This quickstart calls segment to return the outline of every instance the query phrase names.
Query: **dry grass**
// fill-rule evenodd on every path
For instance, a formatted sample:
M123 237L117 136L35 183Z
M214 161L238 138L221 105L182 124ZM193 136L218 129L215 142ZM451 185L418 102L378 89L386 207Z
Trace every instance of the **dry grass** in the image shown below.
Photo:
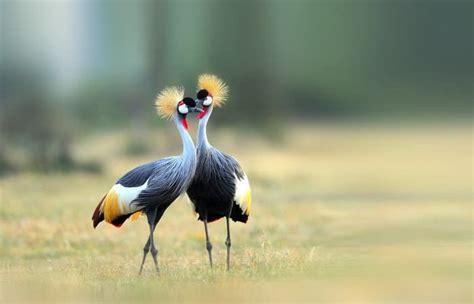
M72 174L64 175L21 174L0 180L1 197L0 224L1 241L0 298L1 302L87 302L91 301L130 302L303 302L426 302L467 303L472 301L472 138L470 125L395 128L390 126L301 126L288 129L278 142L271 142L257 135L237 133L227 130L211 131L210 137L215 145L237 157L247 171L253 187L253 214L248 225L233 224L232 272L225 272L224 221L211 224L216 269L208 270L202 225L194 219L190 208L183 198L173 204L158 227L156 236L160 252L161 276L155 275L149 259L142 277L136 276L148 228L145 219L127 223L120 229L101 224L95 232L89 218L98 200L118 176L135 165L180 150L165 147L176 138L162 138L163 131L156 131L158 150L156 154L133 159L123 156L123 139L118 133L92 137L78 145L76 151L85 159L104 159L106 169L103 175Z

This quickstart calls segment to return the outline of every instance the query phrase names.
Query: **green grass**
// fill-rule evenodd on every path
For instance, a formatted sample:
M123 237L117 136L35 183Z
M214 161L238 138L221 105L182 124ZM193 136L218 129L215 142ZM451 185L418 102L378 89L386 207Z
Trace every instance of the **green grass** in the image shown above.
M472 301L472 164L471 127L466 125L403 128L376 126L320 126L294 126L286 131L279 142L271 142L257 135L236 133L228 130L211 131L210 137L215 145L237 157L250 177L253 194L252 216L248 224L233 224L232 270L225 272L225 223L221 221L209 225L214 248L215 269L209 270L202 224L196 220L184 198L177 201L168 210L156 231L161 275L154 273L151 259L147 261L143 276L137 275L143 247L148 231L144 216L135 222L127 222L120 230L102 223L95 231L92 227L90 217L100 197L123 172L143 162L179 151L179 146L166 147L163 143L174 142L174 134L162 139L163 131L157 130L156 154L130 158L121 154L127 140L118 134L97 135L79 143L75 150L81 158L104 161L104 175L73 174L61 175L20 174L1 179L0 235L1 239L0 298L1 302L137 302L317 302L423 302L468 303Z

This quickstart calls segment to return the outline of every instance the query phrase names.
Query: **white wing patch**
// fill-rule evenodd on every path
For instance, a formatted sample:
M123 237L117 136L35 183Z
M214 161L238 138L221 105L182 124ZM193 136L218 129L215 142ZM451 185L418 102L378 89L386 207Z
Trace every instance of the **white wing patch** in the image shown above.
M139 210L133 205L131 204L138 196L142 190L143 190L147 187L148 179L143 185L135 187L126 187L120 184L115 184L112 188L118 195L118 203L120 210L122 214L128 214Z
M236 175L235 177L236 181L236 190L234 198L235 201L243 211L243 214L245 214L249 215L251 207L251 192L250 185L248 179L246 175L245 176L244 174L243 179L239 179Z

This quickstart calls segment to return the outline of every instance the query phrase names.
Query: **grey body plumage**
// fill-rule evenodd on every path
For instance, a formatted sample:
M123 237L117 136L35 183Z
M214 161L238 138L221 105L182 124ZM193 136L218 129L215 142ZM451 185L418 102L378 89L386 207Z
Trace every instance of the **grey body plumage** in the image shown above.
M247 222L248 217L239 206L234 201L236 190L236 179L243 179L245 174L236 160L231 156L212 147L209 143L199 145L197 149L197 157L198 161L194 177L187 193L196 210L199 215L199 220L206 218L207 222L212 222L226 216L230 216L235 221ZM232 212L233 208L235 212Z
M173 120L180 134L183 145L183 153L179 156L169 157L142 165L130 171L118 180L114 186L98 205L93 216L93 224L95 228L104 218L107 220L107 206L102 205L107 203L107 198L110 192L115 192L115 201L111 200L111 204L123 201L125 198L129 198L129 202L122 204L120 210L124 213L117 216L115 219L108 221L116 226L120 226L124 221L134 213L140 211L146 214L150 228L150 234L144 249L144 254L140 269L141 274L147 253L151 251L157 271L158 269L157 256L157 251L154 244L153 235L156 226L166 209L182 194L186 191L193 177L196 167L196 158L195 147L191 137L187 130L186 116L177 112L173 115ZM190 107L190 111L195 110L195 104L193 99L194 107Z
M230 266L230 248L231 244L229 222L229 217L235 221L247 222L249 214L241 206L236 200L236 195L238 190L239 182L244 180L248 182L244 172L238 162L231 156L218 150L210 145L207 138L206 128L213 109L212 105L206 108L204 117L200 119L198 127L197 140L197 165L195 174L187 193L194 206L195 210L199 215L199 220L203 221L206 234L206 247L208 251L209 259L212 268L212 245L209 238L207 223L225 217L227 228L227 238L225 243L227 247L227 270Z
M148 250L150 249L158 272L157 259L157 251L154 246L153 235L154 229L168 207L182 194L186 191L194 175L196 167L196 157L194 144L189 134L182 124L179 121L179 117L174 119L180 133L183 143L183 152L181 156L165 158L157 162L155 173L150 177L147 188L141 191L135 202L139 208L143 208L147 216L150 227L150 236L144 248L144 254L140 270L140 274L142 271Z
M153 172L148 181L147 188L141 191L134 203L141 209L148 210L155 207L169 206L175 199L186 191L193 177L196 167L196 162L195 147L189 134L181 124L176 121L177 126L183 141L183 152L181 156L168 157L153 163L152 166L154 166Z

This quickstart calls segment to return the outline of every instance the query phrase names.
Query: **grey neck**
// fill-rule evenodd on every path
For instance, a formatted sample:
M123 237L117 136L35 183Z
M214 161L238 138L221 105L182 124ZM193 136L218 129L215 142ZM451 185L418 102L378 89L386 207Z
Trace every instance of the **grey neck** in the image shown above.
M208 109L206 114L203 118L199 120L197 135L197 146L198 150L210 148L211 146L208 141L207 136L207 132L206 130L208 121L212 113L213 108L212 104Z
M176 125L182 140L183 146L183 150L182 157L185 163L189 163L190 166L196 162L196 158L195 147L191 137L186 128L184 127L178 114L174 114L174 121Z

